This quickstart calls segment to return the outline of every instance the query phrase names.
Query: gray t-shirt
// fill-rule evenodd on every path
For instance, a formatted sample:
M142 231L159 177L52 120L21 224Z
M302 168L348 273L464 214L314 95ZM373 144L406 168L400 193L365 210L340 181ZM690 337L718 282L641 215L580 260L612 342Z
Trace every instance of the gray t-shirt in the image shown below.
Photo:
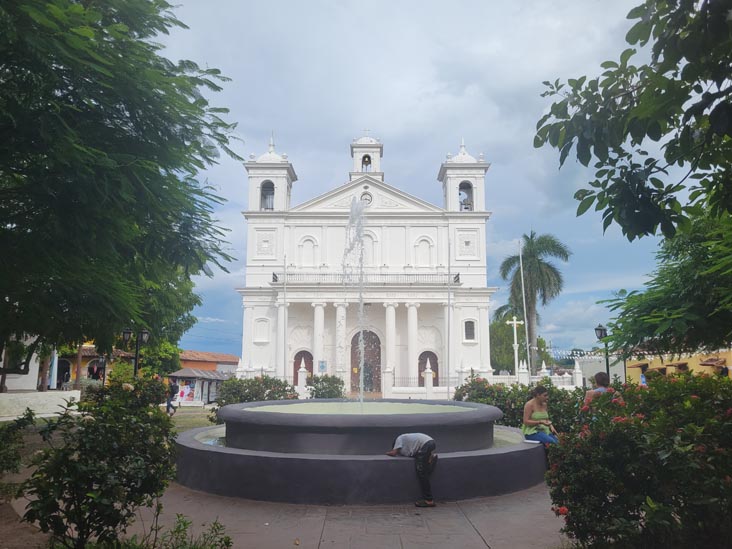
M394 445L394 449L398 450L401 455L409 457L414 457L424 444L434 439L423 433L408 433L398 436Z

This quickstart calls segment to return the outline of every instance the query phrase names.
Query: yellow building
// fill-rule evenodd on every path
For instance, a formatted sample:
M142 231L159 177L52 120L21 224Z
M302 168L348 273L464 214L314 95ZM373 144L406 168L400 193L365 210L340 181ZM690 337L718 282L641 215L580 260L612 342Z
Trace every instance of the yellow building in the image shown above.
M667 355L662 357L647 357L641 360L628 360L627 365L627 378L629 382L639 383L641 371L656 371L663 375L668 375L676 373L690 371L696 374L717 375L726 373L729 378L728 366L732 363L732 348L711 353L701 353L678 356Z

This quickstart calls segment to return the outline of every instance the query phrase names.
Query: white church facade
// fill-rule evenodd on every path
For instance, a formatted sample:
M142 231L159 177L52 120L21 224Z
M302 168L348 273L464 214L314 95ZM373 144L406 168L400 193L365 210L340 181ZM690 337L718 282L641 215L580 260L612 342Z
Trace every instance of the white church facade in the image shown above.
M244 320L240 377L265 373L298 384L298 371L303 363L310 374L340 375L349 391L359 389L359 333L363 338L363 388L366 393L391 395L391 387L424 387L424 370L430 365L435 391L458 384L471 370L483 375L491 373L489 321L491 297L496 289L486 286L486 223L491 214L485 209L485 177L489 164L468 154L463 146L441 164L437 178L443 189L443 204L433 205L388 184L382 170L383 144L367 135L349 145L354 167L343 185L300 205L291 205L291 189L298 176L286 155L277 154L271 141L268 153L247 161L249 210L243 213L248 223L245 286L237 289L243 298ZM349 215L354 198L363 205L363 270L344 267L344 254L349 232Z

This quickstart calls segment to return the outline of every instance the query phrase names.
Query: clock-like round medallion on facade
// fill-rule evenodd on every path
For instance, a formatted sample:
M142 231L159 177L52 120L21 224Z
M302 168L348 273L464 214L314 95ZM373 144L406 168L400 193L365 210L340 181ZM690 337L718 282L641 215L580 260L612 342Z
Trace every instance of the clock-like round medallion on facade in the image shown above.
M371 205L373 199L372 195L368 192L363 192L365 193L362 193L360 198L363 203L367 206Z

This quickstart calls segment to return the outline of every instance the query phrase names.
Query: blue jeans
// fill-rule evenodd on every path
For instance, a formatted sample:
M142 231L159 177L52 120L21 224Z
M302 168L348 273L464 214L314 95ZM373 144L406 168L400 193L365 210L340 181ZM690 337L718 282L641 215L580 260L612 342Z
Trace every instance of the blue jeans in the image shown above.
M544 444L558 444L558 440L556 436L552 434L548 434L542 431L537 431L535 434L525 435L525 439L540 442Z

